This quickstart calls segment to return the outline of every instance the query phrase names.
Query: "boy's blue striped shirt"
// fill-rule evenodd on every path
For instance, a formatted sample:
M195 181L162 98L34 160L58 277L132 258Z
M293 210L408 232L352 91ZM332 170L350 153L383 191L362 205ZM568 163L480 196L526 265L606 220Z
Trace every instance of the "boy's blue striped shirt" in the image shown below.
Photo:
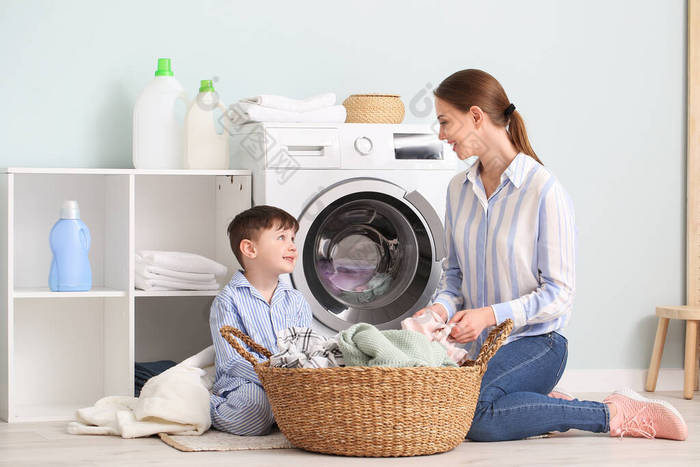
M287 282L280 280L269 304L265 299L248 281L242 272L238 271L213 301L210 314L210 327L216 353L216 379L212 390L214 394L225 397L224 393L233 390L248 381L261 385L252 365L241 356L220 334L219 329L225 325L233 326L241 330L258 343L274 354L277 350L277 334L288 327L309 327L312 319L311 311L308 303L300 292L296 290ZM267 360L263 356L254 352L243 344L246 349L260 361Z

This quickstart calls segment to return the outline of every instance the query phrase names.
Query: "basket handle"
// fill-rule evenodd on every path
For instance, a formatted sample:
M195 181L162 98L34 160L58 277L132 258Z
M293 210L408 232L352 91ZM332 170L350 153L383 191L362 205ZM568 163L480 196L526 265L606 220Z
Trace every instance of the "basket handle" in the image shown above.
M257 343L255 341L242 331L234 327L226 325L220 329L220 333L225 340L244 358L253 365L253 368L261 363L239 343L234 337L234 336L242 340L247 345L255 351L269 359L272 354L268 349Z
M513 328L513 322L511 319L507 319L491 331L481 349L476 360L476 364L480 369L480 374L483 375L486 371L488 362L503 344Z

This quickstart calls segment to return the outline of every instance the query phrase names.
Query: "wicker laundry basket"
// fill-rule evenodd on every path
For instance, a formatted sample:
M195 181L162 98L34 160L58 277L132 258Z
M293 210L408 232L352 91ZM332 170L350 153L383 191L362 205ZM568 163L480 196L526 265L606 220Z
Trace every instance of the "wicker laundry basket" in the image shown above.
M480 390L481 380L490 359L501 346L512 329L513 321L507 320L491 331L476 360L467 362L461 367L340 367L320 369L300 368L276 368L269 365L270 352L239 330L229 326L222 327L220 333L242 356L252 364L261 381L266 392L279 428L295 446L310 451L339 455L380 457L426 455L451 450L463 441L470 427ZM254 350L269 359L259 363L234 337L238 337Z
M346 98L342 105L346 108L346 123L375 123L398 124L403 121L405 114L405 109L399 95L391 94L354 94Z

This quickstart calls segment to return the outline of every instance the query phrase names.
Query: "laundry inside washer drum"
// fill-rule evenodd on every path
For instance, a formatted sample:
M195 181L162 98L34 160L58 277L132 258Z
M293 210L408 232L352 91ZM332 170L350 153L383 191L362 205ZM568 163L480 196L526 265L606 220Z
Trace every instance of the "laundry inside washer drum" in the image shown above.
M417 247L413 231L404 216L391 206L375 200L363 200L346 204L328 216L319 229L315 252L315 269L321 283L328 293L340 302L353 307L376 307L388 305L404 292L413 278L417 260Z

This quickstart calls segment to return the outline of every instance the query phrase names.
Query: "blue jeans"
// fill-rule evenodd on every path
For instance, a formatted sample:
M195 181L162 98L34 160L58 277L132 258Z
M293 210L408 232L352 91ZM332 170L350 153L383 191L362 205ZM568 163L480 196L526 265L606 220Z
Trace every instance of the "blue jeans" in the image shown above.
M599 402L574 400L570 401L546 397L560 379L565 367L568 353L567 339L554 331L540 336L524 337L503 346L491 359L482 380L481 390L473 421L467 438L476 441L496 441L520 439L553 431L565 432L571 428L595 432L609 432L609 415L607 406Z

